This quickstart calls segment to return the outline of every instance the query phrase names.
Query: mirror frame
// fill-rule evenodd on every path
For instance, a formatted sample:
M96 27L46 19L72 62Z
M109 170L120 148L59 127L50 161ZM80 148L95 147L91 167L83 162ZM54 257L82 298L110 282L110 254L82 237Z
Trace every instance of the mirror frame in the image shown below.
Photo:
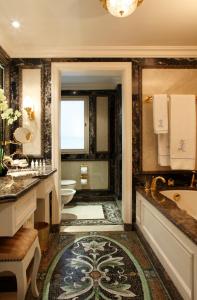
M0 88L3 89L4 89L4 84L5 80L4 75L4 68L0 63Z
M143 129L142 118L142 104L143 106L142 90L143 84L142 79L142 75L143 69L197 69L197 58L141 58L137 58L133 63L133 174L137 176L138 175L163 174L180 173L178 174L187 173L191 173L191 170L168 170L160 171L162 170L156 171L155 170L145 171L143 170L142 159L142 151L143 147L142 134Z
M44 158L44 124L45 120L44 107L44 73L43 66L41 65L30 65L26 64L28 65L23 65L19 67L19 105L22 109L22 70L25 69L40 69L41 73L41 122L41 144L40 155L36 155L28 154L27 153L28 157L37 158ZM21 117L19 125L21 127L23 127L23 121Z

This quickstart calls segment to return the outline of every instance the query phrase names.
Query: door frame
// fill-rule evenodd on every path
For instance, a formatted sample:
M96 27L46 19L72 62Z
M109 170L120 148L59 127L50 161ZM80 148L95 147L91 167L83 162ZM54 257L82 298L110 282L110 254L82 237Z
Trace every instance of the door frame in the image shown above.
M122 216L124 224L132 224L132 63L130 62L53 62L51 68L52 90L51 109L52 131L52 166L57 169L57 171L54 176L55 180L55 199L53 207L54 210L52 224L60 224L61 214L60 187L61 187L61 161L60 138L60 108L61 88L61 74L64 72L86 72L86 74L89 72L112 72L119 73L122 83Z

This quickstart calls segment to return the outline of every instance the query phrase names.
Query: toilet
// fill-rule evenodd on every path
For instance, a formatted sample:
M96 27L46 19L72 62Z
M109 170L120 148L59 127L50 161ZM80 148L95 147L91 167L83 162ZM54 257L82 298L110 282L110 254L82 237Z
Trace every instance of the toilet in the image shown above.
M76 187L76 181L74 180L61 180L61 189L68 189L66 188L71 189L75 189Z
M76 181L74 180L61 180L61 194L62 208L63 210L64 205L69 203L73 198L74 194L75 196L76 191L75 189L76 185Z

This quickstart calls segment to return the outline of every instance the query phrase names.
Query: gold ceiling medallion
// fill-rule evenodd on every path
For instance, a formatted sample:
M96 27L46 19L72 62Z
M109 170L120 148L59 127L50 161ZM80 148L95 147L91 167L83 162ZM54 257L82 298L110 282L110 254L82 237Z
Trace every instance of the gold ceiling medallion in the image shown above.
M124 17L128 16L133 13L136 9L143 1L144 0L100 0L101 3L104 9L105 9L111 14L114 16L119 17Z

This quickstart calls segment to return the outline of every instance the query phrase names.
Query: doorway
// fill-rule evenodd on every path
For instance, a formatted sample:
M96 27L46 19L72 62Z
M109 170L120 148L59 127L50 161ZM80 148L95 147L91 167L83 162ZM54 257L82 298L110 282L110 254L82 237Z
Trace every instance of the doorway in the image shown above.
M59 100L61 96L61 83L60 79L63 72L71 73L78 72L78 73L82 72L91 75L93 71L95 75L101 73L104 75L109 74L117 74L121 77L122 91L122 216L124 224L132 224L132 95L131 84L132 80L131 75L132 66L131 63L107 62L74 62L66 63L52 63L52 161L53 167L57 168L57 172L55 178L56 192L57 200L54 204L53 209L56 211L54 223L59 223L61 214L60 188L61 176L61 170L60 157L61 153L60 148L60 134L59 136L60 128L60 102Z

